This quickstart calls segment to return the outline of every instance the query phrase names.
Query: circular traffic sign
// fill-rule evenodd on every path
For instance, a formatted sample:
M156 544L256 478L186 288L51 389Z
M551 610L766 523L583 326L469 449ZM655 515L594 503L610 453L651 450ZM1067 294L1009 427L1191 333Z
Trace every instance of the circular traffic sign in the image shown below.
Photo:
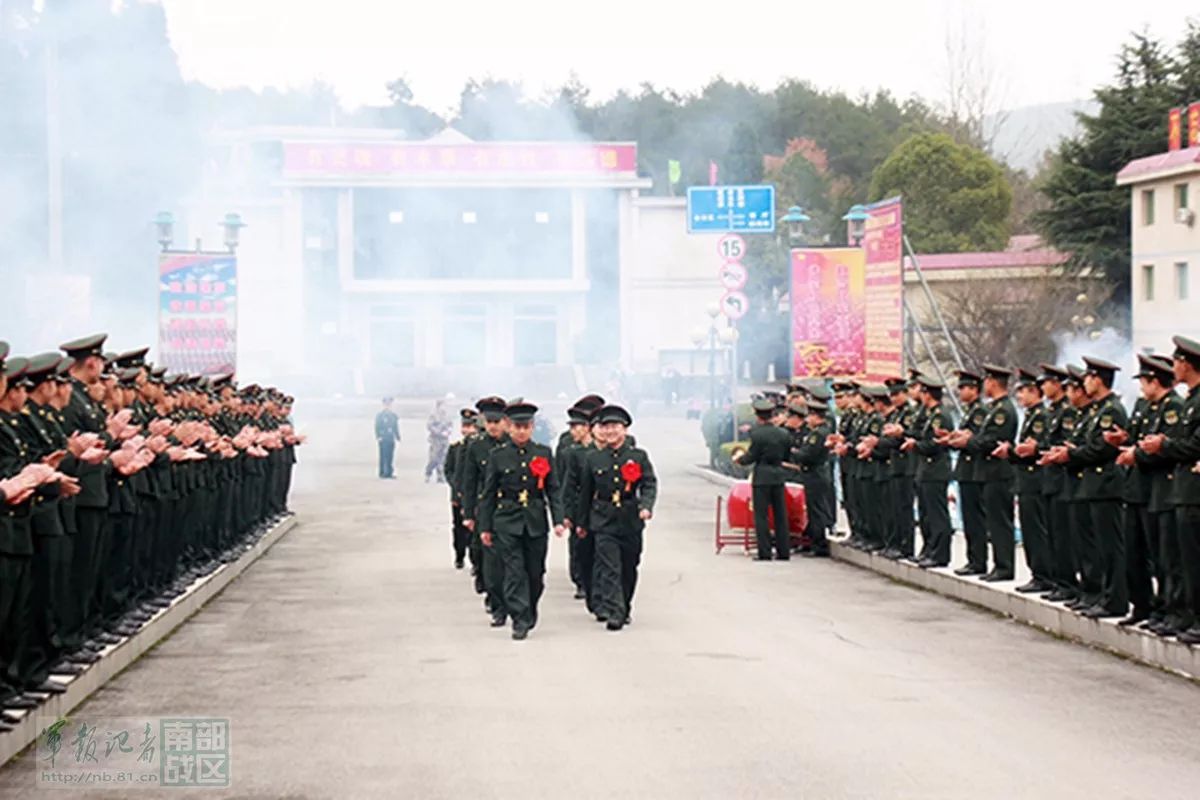
M727 291L720 300L720 307L723 314L731 321L736 321L742 318L749 311L749 300L747 296L743 291Z
M743 289L748 280L748 272L745 266L739 262L731 261L723 264L718 271L718 276L721 286L727 290L731 291Z
M725 261L739 261L746 253L746 244L744 238L737 234L727 234L718 239L718 253Z

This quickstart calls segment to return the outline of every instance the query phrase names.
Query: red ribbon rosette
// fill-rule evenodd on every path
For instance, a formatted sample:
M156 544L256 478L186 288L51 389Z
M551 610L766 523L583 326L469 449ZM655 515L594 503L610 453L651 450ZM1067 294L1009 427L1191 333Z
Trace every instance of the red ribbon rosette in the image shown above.
M544 484L545 478L551 473L551 466L549 460L541 456L537 456L530 461L530 471L538 480L538 490L544 489Z
M633 484L639 481L642 476L642 468L637 462L630 460L622 465L620 473L625 482L625 492L629 492Z

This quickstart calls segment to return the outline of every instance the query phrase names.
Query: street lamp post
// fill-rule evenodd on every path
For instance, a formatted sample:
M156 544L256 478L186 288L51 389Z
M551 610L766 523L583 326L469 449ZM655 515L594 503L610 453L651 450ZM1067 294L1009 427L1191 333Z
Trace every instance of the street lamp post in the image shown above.
M156 228L157 240L161 247L162 252L166 252L170 247L173 241L173 232L174 218L170 211L162 211L155 215L153 222Z
M865 224L870 216L863 204L854 204L842 218L847 224L847 234L848 242L853 246L860 246L865 234Z
M234 253L238 247L240 236L240 229L248 226L241 219L240 214L231 212L226 214L221 223L224 233L224 243L230 253Z
M790 206L786 214L779 220L786 225L788 233L789 242L793 247L801 243L804 235L804 227L811 219L800 206Z

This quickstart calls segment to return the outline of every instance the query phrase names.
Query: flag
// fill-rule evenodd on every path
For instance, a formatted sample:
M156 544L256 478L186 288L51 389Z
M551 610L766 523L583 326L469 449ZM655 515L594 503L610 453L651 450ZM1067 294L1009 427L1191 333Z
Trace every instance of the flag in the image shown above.
M669 183L672 185L678 184L681 179L681 163L677 160L668 160L668 173Z
M718 167L716 163L710 160L709 169L709 181L711 187L717 185L718 179Z

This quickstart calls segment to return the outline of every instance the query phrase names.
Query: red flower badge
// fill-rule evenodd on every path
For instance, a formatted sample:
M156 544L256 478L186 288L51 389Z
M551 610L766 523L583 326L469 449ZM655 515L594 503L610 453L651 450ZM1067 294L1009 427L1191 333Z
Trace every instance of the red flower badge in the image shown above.
M625 492L629 492L634 484L640 480L642 476L642 468L637 462L630 460L622 465L620 472L621 476L625 481Z
M549 460L541 456L537 456L532 459L530 463L530 471L538 480L538 490L544 489L544 484L545 478L551 473L551 466Z

